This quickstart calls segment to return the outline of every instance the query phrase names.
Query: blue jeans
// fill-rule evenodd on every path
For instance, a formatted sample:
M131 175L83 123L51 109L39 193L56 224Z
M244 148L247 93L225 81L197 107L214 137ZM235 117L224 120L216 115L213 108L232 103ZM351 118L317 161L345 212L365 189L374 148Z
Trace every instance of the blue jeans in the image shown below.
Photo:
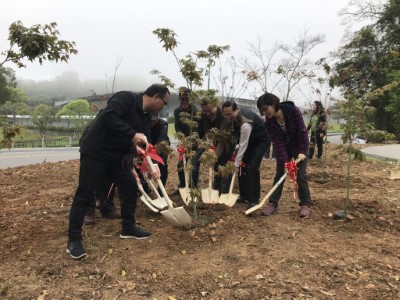
M312 203L308 184L307 173L307 159L305 161L300 161L297 165L299 169L297 174L298 194L300 205L311 205ZM285 181L283 181L272 194L268 202L277 206L281 196L283 190L283 186ZM278 160L276 163L276 172L273 185L275 185L285 173L284 164Z

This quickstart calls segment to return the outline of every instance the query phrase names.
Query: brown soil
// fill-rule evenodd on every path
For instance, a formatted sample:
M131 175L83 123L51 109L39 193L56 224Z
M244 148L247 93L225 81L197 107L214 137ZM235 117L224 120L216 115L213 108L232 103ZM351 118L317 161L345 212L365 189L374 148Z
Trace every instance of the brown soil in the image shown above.
M400 223L400 187L399 180L389 180L391 166L388 162L371 160L364 162L354 161L352 167L350 218L345 221L334 221L331 214L343 208L346 195L347 156L331 145L326 159L320 162L312 161L309 166L309 182L314 204L310 219L299 219L297 205L293 199L293 186L287 180L278 214L268 218L261 217L258 211L252 217L245 216L246 205L238 204L231 208L220 205L199 205L199 220L189 231L172 227L158 214L153 213L139 201L136 214L141 226L154 234L147 240L121 240L119 236L120 222L97 217L95 226L84 226L83 241L89 256L76 262L66 252L66 232L71 201L77 184L79 161L40 164L0 170L0 216L0 299L258 299L400 299ZM262 195L266 194L271 185L274 172L274 161L264 160L262 164ZM171 159L168 189L170 194L176 187L175 160ZM179 205L183 205L178 196L172 198ZM318 183L327 176L328 182L324 184ZM209 225L200 225L207 220Z

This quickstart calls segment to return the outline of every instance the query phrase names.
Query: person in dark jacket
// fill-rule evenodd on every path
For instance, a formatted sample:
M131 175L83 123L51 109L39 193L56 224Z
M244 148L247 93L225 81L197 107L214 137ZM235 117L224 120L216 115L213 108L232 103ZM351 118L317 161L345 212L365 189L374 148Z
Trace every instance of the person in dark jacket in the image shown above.
M316 147L318 148L317 153L317 158L320 159L323 153L323 142L326 135L326 114L323 106L320 101L315 101L312 105L312 112L310 120L307 129L309 132L311 129L310 138L310 144L308 158L312 160L314 153Z
M102 186L98 187L94 192L96 202L91 204L86 212L84 220L84 225L95 225L95 210L96 208L100 209L100 212L103 217L109 219L118 219L121 217L120 212L116 210L113 198L114 190L114 186L108 177L102 180ZM94 119L85 127L79 140L79 145L82 145L83 141L92 127L94 123L102 114L102 110L100 110Z
M298 194L300 202L300 218L308 217L310 213L312 203L308 184L307 173L307 155L309 144L307 129L306 129L301 111L290 101L286 101L281 103L279 98L273 94L266 93L259 97L257 102L257 106L261 114L267 118L266 127L276 150L277 159L276 164L276 172L274 180L274 186L284 174L285 170L285 163L289 163L292 158L296 159L300 157L301 161L297 165L299 169L297 174ZM261 214L264 216L269 216L277 212L278 205L283 189L283 184L282 182L269 199L269 203L266 209Z
M138 186L129 167L123 165L123 157L136 146L147 145L150 138L150 124L151 116L158 113L168 102L170 95L168 88L160 84L153 84L143 93L136 93L125 91L118 92L111 97L101 115L93 124L82 143L80 150L80 166L78 187L75 194L70 211L69 218L67 251L75 260L87 255L82 243L82 227L85 213L90 204L94 202L94 190L101 185L100 180L108 175L118 188L121 202L121 221L122 229L119 238L130 238L143 239L152 235L135 225L135 214ZM152 179L158 179L158 174L154 171Z
M189 88L181 87L178 94L179 106L175 108L174 113L175 122L174 124L176 133L182 133L185 137L190 136L191 132L191 128L183 121L184 115L187 114L187 118L191 118L191 116L196 114L197 109L190 104L189 98L191 91ZM191 182L190 186L197 188L197 186L199 175L198 162L199 156L194 155L192 162ZM183 168L183 161L179 160L177 165L178 171L178 179L179 177L178 190L173 194L179 194L179 188L182 188L186 186L185 181L185 176ZM192 132L197 131L197 128L192 128ZM189 149L189 151L196 151L195 147L194 149ZM188 157L186 157L187 162Z
M151 144L155 146L160 143L166 141L170 146L170 141L168 135L168 124L165 120L158 117L158 115L153 115L151 121ZM159 167L160 173L160 179L165 187L168 176L168 155L164 153L158 153L163 160L165 164L157 163Z
M221 108L218 106L218 102L208 101L203 101L200 106L201 106L201 117L199 121L198 130L200 140L201 139L206 139L208 134L211 129L215 129L229 131L231 127L231 121L227 119L223 116ZM225 165L231 158L234 150L234 146L224 141L214 140L213 144L216 149L217 160L214 166L214 170L215 172L213 188L217 190L221 193L229 193L230 177L225 178L225 177L219 175L218 172L220 167Z
M237 152L234 164L239 175L239 180L240 202L247 201L250 208L259 203L260 193L260 165L267 146L267 139L265 126L263 120L254 112L247 108L241 107L240 109L235 102L227 101L222 104L222 111L225 117L232 121L234 135L237 139Z

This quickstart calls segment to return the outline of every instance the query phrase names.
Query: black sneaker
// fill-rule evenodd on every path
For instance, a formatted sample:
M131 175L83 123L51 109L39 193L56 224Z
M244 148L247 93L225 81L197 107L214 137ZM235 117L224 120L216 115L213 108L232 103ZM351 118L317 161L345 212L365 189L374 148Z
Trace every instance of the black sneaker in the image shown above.
M239 196L236 202L236 203L243 204L244 204L248 202L243 198Z
M145 239L150 237L151 235L152 234L144 230L137 226L133 226L133 227L124 228L122 229L120 234L120 238L125 239L131 238L140 239Z
M83 257L87 254L82 244L81 240L77 240L73 241L68 241L67 246L66 252L70 254L71 257L75 259L79 259Z

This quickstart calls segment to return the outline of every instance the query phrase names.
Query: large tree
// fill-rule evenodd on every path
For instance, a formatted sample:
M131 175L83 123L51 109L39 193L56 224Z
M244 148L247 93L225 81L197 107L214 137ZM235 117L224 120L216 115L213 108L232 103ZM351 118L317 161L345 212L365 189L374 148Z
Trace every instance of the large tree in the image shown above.
M70 55L76 55L78 52L75 46L75 42L68 41L59 39L60 34L58 30L55 22L43 25L37 24L30 27L25 27L20 20L10 24L9 31L9 49L0 52L0 105L8 100L11 95L10 89L15 87L15 75L8 69L6 69L2 66L7 63L13 63L20 68L27 67L22 60L27 59L32 62L37 60L41 65L43 61L60 62L68 62ZM3 145L10 145L9 141L3 140ZM5 130L12 131L12 128L2 128Z
M384 130L400 134L400 113L398 109L398 95L400 91L400 26L399 22L400 10L400 4L398 0L389 0L383 5L372 6L372 1L357 1L359 11L354 11L353 16L358 16L362 20L373 17L368 25L355 32L349 42L338 50L338 61L334 68L331 84L340 87L345 96L351 94L360 99L364 99L365 106L373 106L376 111L373 123L377 129ZM363 2L369 4L363 6Z

